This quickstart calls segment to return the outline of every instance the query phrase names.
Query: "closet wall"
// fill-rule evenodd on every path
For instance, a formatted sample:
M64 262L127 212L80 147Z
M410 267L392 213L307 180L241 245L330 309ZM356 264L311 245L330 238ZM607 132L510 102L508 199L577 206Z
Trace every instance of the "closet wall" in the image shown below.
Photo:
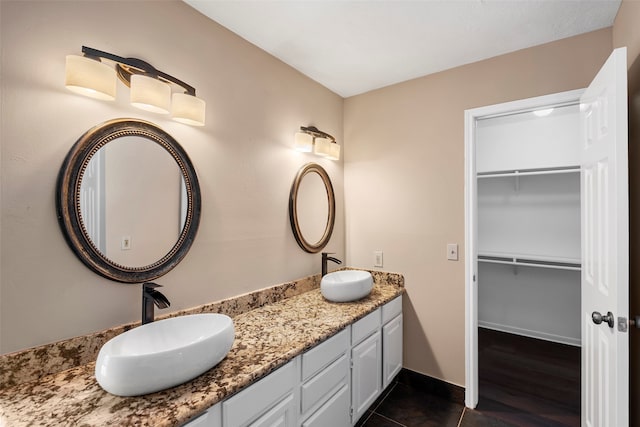
M477 143L476 162L478 201L478 326L580 346L581 323L580 308L580 185L579 158L579 105L573 104L484 118L477 122Z

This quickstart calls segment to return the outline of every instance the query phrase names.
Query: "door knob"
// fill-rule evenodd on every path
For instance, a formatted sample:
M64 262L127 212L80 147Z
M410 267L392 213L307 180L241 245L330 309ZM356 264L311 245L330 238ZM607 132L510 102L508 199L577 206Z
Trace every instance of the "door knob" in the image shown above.
M609 327L613 328L615 323L613 313L609 312L605 315L603 316L600 312L596 311L595 310L592 314L592 320L595 324L599 325L603 322L608 323Z

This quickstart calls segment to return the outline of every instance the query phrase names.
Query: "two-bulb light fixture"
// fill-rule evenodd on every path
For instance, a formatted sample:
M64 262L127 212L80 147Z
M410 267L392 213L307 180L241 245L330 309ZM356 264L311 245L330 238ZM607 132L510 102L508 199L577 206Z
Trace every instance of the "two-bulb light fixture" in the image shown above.
M74 92L102 100L114 100L116 96L117 77L130 89L130 101L133 106L144 110L162 114L171 114L172 118L179 122L195 126L203 126L205 122L205 101L195 96L195 88L174 77L156 69L146 62L136 58L125 58L95 49L83 46L82 51L85 56L71 55L66 56L66 87ZM115 63L115 68L101 60L104 59ZM174 87L178 88L177 92L172 91Z
M334 137L312 126L305 127L301 125L300 132L295 132L295 138L294 147L297 151L304 152L312 152L317 155L333 160L340 160L340 145L338 145Z

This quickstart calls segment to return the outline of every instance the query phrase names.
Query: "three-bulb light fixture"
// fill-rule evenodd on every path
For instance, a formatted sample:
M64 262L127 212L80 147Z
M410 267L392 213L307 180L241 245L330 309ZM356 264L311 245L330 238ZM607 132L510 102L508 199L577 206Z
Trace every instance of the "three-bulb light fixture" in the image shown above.
M179 122L196 126L203 126L205 122L205 101L195 96L195 88L178 79L155 68L146 62L136 58L125 58L95 49L83 46L82 51L85 56L71 55L66 56L66 87L73 91L84 95L103 100L114 100L116 96L117 77L130 89L130 101L133 106L144 110L162 114L171 114L172 118ZM115 63L115 68L101 60L104 59ZM178 91L173 91L174 87L178 87Z
M317 155L333 160L340 160L340 145L338 145L334 137L312 126L305 127L301 125L300 131L295 134L294 148L298 151L305 152L312 152Z

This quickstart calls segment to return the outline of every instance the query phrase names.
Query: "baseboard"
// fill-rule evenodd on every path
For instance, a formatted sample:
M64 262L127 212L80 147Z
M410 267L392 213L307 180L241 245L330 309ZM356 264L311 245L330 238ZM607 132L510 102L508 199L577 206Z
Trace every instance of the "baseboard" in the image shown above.
M433 377L428 376L405 368L402 368L395 380L399 383L411 386L413 388L441 397L450 401L464 405L465 393L464 388Z
M579 338L569 337L551 334L543 332L526 329L505 325L482 321L478 321L478 326L483 328L520 335L532 338L535 338L568 345L580 347L581 345L581 339Z

